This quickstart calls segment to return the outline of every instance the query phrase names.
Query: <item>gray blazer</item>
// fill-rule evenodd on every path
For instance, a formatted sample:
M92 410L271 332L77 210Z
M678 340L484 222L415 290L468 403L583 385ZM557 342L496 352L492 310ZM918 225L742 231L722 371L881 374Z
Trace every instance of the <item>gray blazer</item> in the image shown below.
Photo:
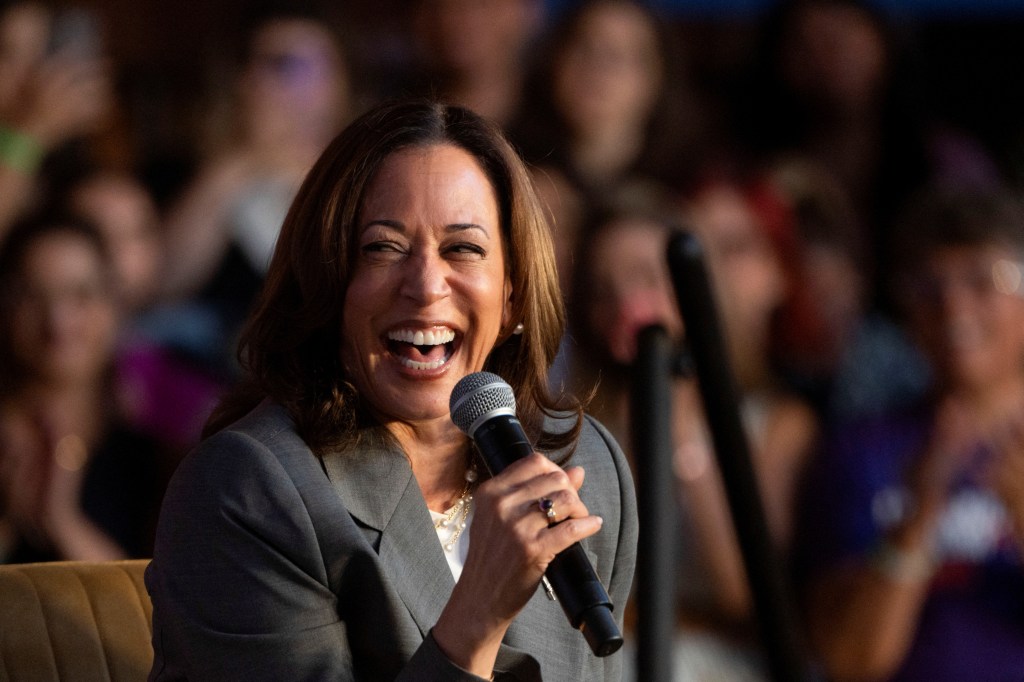
M181 463L169 487L162 508L153 560L146 573L146 584L153 601L155 661L149 680L480 680L450 663L429 634L455 585L419 487L403 454L393 447L369 447L319 460L296 434L286 410L267 401L236 424L206 440ZM583 543L611 597L620 623L634 572L637 531L636 504L631 475L620 448L601 425L588 417L573 462L587 469L582 495L590 511L605 519L601 531ZM508 629L495 667L496 680L620 680L625 663L622 651L602 659L592 655L581 634L570 626L560 607L539 590Z

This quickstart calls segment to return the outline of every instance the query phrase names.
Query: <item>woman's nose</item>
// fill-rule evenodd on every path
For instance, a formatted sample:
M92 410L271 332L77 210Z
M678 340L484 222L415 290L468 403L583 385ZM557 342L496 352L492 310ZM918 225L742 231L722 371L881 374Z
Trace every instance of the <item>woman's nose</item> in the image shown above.
M450 292L450 287L448 279L449 269L446 262L439 255L427 254L408 259L403 277L401 294L421 304L429 304L448 296Z

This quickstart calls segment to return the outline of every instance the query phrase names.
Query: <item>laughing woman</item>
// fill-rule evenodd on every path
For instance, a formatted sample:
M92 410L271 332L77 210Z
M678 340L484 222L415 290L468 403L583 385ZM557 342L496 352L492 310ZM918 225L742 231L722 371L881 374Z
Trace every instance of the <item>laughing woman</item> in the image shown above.
M165 500L147 584L154 603L154 680L203 679L618 680L623 670L622 654L596 658L538 585L555 554L581 540L621 617L633 573L637 526L631 477L621 451L606 431L576 404L564 405L547 394L546 374L562 336L564 319L548 228L522 163L494 127L464 109L420 102L384 105L359 118L330 145L307 177L285 221L259 305L248 325L240 351L251 381L223 404L207 426L211 436L179 467ZM485 369L505 377L517 394L520 418L539 451L489 478L470 441L451 422L448 397L461 377ZM536 502L552 499L558 524L551 524Z

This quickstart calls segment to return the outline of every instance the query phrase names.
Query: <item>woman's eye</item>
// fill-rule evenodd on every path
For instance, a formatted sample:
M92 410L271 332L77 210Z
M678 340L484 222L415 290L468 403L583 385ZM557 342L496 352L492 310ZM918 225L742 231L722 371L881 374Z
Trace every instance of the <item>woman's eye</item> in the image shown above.
M369 256L377 255L382 256L398 255L402 253L402 248L397 242L381 240L368 243L362 246L362 252Z
M448 252L458 255L475 255L482 256L486 255L486 250L480 245L472 243L458 243L449 247Z

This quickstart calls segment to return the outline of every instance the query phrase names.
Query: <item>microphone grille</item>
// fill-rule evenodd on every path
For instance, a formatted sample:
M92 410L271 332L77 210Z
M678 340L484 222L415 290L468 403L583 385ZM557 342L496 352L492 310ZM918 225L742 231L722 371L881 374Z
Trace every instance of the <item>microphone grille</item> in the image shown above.
M471 429L474 423L481 417L496 410L515 411L515 399L512 387L499 376L489 372L476 372L466 376L458 382L452 391L449 404L452 420L459 429L472 437Z

